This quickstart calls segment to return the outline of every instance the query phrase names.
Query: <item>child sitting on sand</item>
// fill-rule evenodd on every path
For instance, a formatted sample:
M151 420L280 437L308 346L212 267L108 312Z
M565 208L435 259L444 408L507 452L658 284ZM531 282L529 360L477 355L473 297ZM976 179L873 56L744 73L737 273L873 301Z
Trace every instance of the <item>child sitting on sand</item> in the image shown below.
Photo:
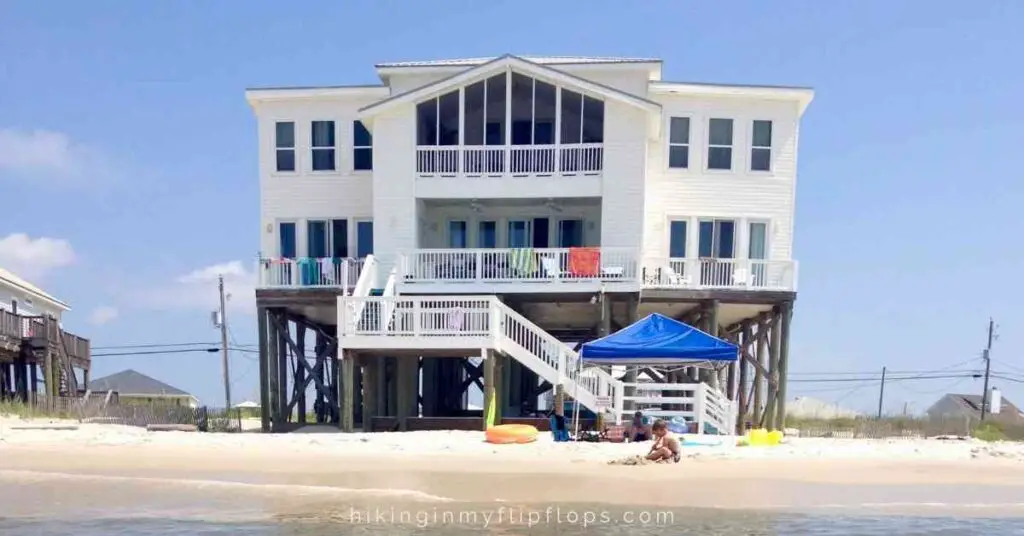
M678 441L668 430L665 422L659 419L653 423L651 428L654 439L654 443L645 459L658 462L680 461L680 445Z

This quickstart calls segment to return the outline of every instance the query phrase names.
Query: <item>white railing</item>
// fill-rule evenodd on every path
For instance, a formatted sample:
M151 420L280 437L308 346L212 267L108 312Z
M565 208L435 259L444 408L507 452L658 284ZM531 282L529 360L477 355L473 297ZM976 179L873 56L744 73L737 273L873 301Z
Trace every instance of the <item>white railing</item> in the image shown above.
M797 273L797 262L792 260L721 259L709 258L671 258L658 261L645 263L643 281L645 287L658 288L727 289L796 291Z
M400 254L399 264L401 280L405 283L444 283L448 282L479 283L536 282L555 283L583 281L629 282L638 280L638 251L630 248L522 248L500 249L422 249Z
M621 419L622 397L621 383L602 370L582 367L579 355L571 348L502 303L493 296L441 297L409 296L339 296L339 318L338 325L339 345L343 348L370 348L423 350L430 349L463 349L488 347L506 353L553 385L563 385L566 395L575 398L582 405L595 412L610 410ZM612 397L614 407L601 407L598 397Z
M258 288L275 288L328 287L343 288L347 291L355 287L360 277L365 259L323 258L262 258L257 260Z
M421 177L449 177L552 176L599 175L603 169L603 144L599 143L556 145L465 146L418 146L416 150L416 172Z
M703 383L690 383L680 384L650 382L622 383L621 389L632 389L634 394L630 396L622 396L623 402L631 402L634 409L627 412L623 410L623 418L628 420L630 416L624 414L641 411L647 416L666 419L681 418L692 424L695 432L700 435L710 431L728 435L734 432L736 419L734 403L723 393ZM708 424L714 429L709 430Z

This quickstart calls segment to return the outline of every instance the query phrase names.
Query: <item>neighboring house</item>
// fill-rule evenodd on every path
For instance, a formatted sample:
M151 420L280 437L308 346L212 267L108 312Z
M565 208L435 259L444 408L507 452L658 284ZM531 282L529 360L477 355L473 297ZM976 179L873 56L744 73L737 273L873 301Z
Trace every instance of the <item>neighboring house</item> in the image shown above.
M76 392L80 384L77 369L81 369L82 383L87 383L91 364L90 345L87 339L63 331L62 320L63 314L70 310L69 305L6 269L0 267L0 399L13 398L26 402L34 399L33 395L61 396ZM54 374L48 372L52 363ZM56 381L46 381L51 377Z
M929 417L937 419L961 419L977 421L981 419L982 395L947 394L942 397L925 412ZM986 418L1004 423L1018 425L1024 425L1024 415L1018 407L1003 396L997 389L993 389L990 396L989 411Z
M129 369L111 375L93 380L89 387L94 396L99 396L108 391L112 391L117 394L118 401L122 404L165 404L197 408L199 403L197 398L184 391L133 370Z
M380 85L248 89L245 96L256 116L259 161L260 211L257 306L270 337L286 337L282 322L306 322L324 338L334 331L313 327L337 325L338 339L346 338L343 315L378 309L337 307L338 296L371 292L390 296L446 298L450 304L467 295L499 296L527 320L521 332L568 341L589 340L655 311L696 322L716 333L737 333L743 321L756 331L767 331L770 316L783 326L772 337L788 338L788 312L796 296L797 266L793 250L797 152L801 118L815 95L810 88L665 81L662 60L649 58L505 57L376 64ZM535 397L537 373L550 383L566 376L552 371L560 346L530 346L533 358L515 359L532 374L515 374L513 392ZM423 359L423 412L458 412L432 391L466 383L443 362L437 367ZM479 346L437 336L443 327L417 318L405 326L406 336L379 341L423 350L445 343L458 350ZM443 320L454 333L477 321L474 312ZM414 317L396 304L385 327ZM288 419L284 397L271 393L279 419ZM260 346L269 360L284 355L274 344ZM328 384L313 386L325 399L336 399ZM530 406L517 399L505 401L506 410ZM419 338L417 330L432 326L434 338ZM364 337L359 348L383 350ZM501 310L480 305L480 316ZM351 338L340 347L356 348Z
M70 306L27 281L7 270L0 268L0 310L4 310L24 316L49 316L60 320L63 313L70 310Z

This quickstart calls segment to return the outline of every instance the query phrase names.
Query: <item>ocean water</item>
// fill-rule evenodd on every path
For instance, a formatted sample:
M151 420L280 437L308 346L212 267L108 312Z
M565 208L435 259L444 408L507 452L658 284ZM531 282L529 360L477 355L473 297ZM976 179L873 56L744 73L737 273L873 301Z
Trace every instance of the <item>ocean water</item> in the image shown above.
M819 499L799 505L761 510L677 508L635 505L627 507L593 503L524 503L459 501L415 491L395 489L358 489L305 485L278 485L268 483L55 474L24 471L0 471L0 536L77 536L292 535L296 536L403 535L437 536L460 535L512 535L568 536L590 534L642 536L669 536L681 534L731 535L922 535L1024 535L1024 504L1006 488L980 489L960 487L959 497L970 497L973 502L926 502L903 488L865 489L855 498L849 489L804 489L799 495ZM865 496L881 502L863 502ZM899 497L916 502L898 503Z

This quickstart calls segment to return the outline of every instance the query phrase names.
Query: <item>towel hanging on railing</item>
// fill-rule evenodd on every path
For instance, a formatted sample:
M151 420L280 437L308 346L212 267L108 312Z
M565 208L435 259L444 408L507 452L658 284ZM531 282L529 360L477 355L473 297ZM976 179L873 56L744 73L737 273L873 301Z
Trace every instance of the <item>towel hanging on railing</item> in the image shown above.
M509 251L509 264L511 269L518 275L523 276L532 275L536 270L536 260L533 248L516 248Z
M600 268L600 249L595 247L571 247L568 254L569 260L568 270L573 276L580 277L594 277L598 275Z

